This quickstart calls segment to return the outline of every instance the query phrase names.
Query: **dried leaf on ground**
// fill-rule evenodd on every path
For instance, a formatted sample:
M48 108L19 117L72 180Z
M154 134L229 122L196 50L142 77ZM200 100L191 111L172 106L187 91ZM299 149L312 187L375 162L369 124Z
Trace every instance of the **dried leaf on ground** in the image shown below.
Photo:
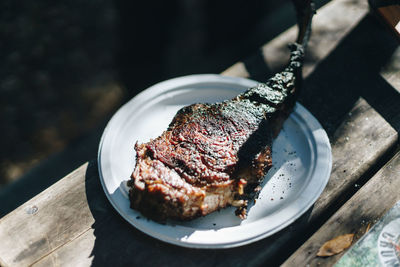
M371 224L372 223L368 223L367 228L366 227L365 233L366 233L370 230Z
M335 255L341 252L351 246L353 240L354 234L346 234L337 237L324 243L319 250L317 254L317 256L324 257Z

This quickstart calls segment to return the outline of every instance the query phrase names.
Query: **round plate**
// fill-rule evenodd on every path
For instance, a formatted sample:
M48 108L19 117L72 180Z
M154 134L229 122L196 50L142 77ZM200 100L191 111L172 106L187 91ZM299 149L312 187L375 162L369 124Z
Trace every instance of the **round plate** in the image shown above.
M211 103L232 98L257 83L249 79L227 77L216 75L193 75L173 79L154 85L136 96L123 106L113 117L108 124L102 136L98 154L98 162L100 179L107 197L116 210L132 225L147 234L163 241L186 247L207 248L224 248L244 245L269 236L287 226L309 209L322 192L329 178L332 164L330 144L326 133L319 123L304 107L297 103L293 112L286 121L281 132L273 144L273 166L266 176L259 195L255 203L249 210L247 219L241 220L234 215L235 208L231 207L188 222L170 221L163 225L147 219L135 210L130 209L126 183L135 167L135 155L134 146L136 142L146 142L158 136L165 130L175 114L181 107L195 103Z

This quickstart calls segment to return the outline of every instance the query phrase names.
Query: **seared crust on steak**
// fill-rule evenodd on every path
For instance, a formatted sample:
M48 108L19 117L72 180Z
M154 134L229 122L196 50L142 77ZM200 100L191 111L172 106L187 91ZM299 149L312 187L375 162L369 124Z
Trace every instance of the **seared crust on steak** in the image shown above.
M162 222L167 219L188 220L205 215L227 206L238 206L237 214L243 218L246 214L247 200L254 195L254 191L272 165L271 148L273 138L277 136L284 121L290 113L294 105L297 93L296 82L300 74L303 52L302 46L296 44L292 46L290 65L282 72L277 74L264 84L259 84L231 100L212 104L195 104L185 107L178 111L168 128L162 135L144 144L136 144L136 165L131 177L130 192L131 207L139 211L149 218Z
M301 85L301 70L303 58L303 49L306 45L310 36L312 18L314 11L312 0L292 0L296 9L299 28L297 44L291 45L291 55L288 67L268 80L266 84L259 84L231 100L213 104L195 104L182 108L175 116L168 129L155 139L143 144L136 144L136 165L129 182L131 207L139 211L149 218L162 222L167 219L188 220L207 214L230 205L238 207L236 214L242 218L246 216L247 200L253 198L263 178L272 165L271 154L272 141L278 134L285 120L291 112Z

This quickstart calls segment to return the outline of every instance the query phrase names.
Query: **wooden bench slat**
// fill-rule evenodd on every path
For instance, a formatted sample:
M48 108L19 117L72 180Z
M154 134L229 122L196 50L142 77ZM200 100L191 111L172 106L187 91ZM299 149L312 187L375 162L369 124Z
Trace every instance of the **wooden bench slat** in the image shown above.
M399 61L400 57L400 47L395 50L391 59L382 69L381 74L384 79L394 88L400 93L400 65Z
M372 108L369 105L365 100L361 98L343 121L341 126L337 130L331 139L333 162L331 176L325 189L316 203L313 208L311 218L317 217L338 198L345 191L355 184L358 179L383 155L396 143L398 135L396 131Z
M118 215L108 202L100 185L96 164L92 162L77 170L0 220L0 258L4 265L23 266L33 263L43 265L60 263L73 265L79 263L84 265L91 263L116 264L118 265L140 263L167 265L176 265L177 261L187 265L245 265L249 266L262 264L285 246L287 241L295 236L296 226L290 227L271 237L243 247L223 250L200 250L181 248L161 242L149 237L133 228ZM334 168L329 185L310 213L303 217L312 222L317 219L324 210L362 175L397 142L397 132L367 103L361 98L353 107L351 113L335 131L332 145L334 160ZM319 16L325 16L323 23L327 23L330 17L333 28L338 15L331 10L341 10L341 18L347 21L347 27L340 26L341 31L348 32L355 26L366 13L365 5L359 5L362 1L336 0L318 11ZM27 214L25 208L35 205L40 209L33 215ZM316 66L327 54L311 63ZM338 39L332 41L332 49L339 43ZM348 7L358 15L351 12L346 16ZM326 32L314 33L314 37L319 34L324 35ZM350 155L351 159L347 161L342 159ZM318 28L318 19L315 24ZM343 172L345 166L347 171Z
M313 71L318 64L316 63L321 61L329 55L339 43L361 20L368 12L368 6L367 1L361 1L335 0L327 4L317 12L313 19L312 30L312 35L307 50L306 59L302 74L306 77ZM279 71L285 66L289 58L287 45L295 40L297 35L297 27L292 27L266 44L261 49L265 62L272 73ZM243 62L238 62L223 72L222 75L243 77L247 78L251 76Z
M309 264L312 266L320 265L321 266L330 266L339 260L343 253L333 256L325 258L317 257L316 255L319 249L325 242L342 234L352 233L356 234L356 238L354 242L364 234L366 229L369 224L372 226L379 219L400 199L400 153L398 153L378 172L344 205L305 243L282 265L285 266L303 266Z
M82 232L87 230L94 221L90 211L89 206L85 198L85 189L99 183L96 169L88 169L86 164L81 167L12 212L4 217L0 221L0 257L4 263L11 265L22 266L28 265L80 235ZM85 182L85 174L86 175L94 178ZM86 174L87 170L91 171L91 173Z
M184 249L162 243L140 233L121 219L108 203L100 186L98 179L96 163L89 166L85 165L55 185L60 192L50 188L15 211L0 221L0 232L7 235L0 235L5 242L0 245L0 255L6 255L5 262L19 264L32 263L44 257L38 264L44 264L48 261L74 255L82 260L89 260L93 249L101 251L98 247L106 246L103 242L112 244L109 254L103 252L106 263L118 254L118 250L133 253L138 249L150 252L154 246L159 248L159 255L155 258L147 259L152 263L168 264L177 255L182 253L181 260L199 259L206 257L210 252L206 250L198 250ZM361 169L368 166L379 156L376 152L384 153L389 146L393 145L396 139L396 133L387 125L381 128L382 118L361 99L352 112L355 114L349 117L337 132L342 134L339 141L333 145L334 164L341 163L333 171L330 183L341 183L333 186L328 186L321 198L317 203L309 220L314 220L339 190L337 186L351 186L356 180ZM232 264L260 264L277 249L285 245L284 240L289 240L293 234L289 231L284 231L276 236L242 248L213 252L214 257L203 260L209 264L215 264L219 261ZM370 154L371 159L362 159L354 147L358 145L375 152ZM72 210L65 219L55 226L54 222L45 220L51 213L51 217L66 216L64 210ZM26 229L27 222L32 228L41 227L48 227L47 231L41 229L28 235L18 232L22 229ZM143 257L119 259L119 263L138 262L150 256L143 252ZM356 160L363 160L361 164L355 163L359 167L354 169L354 173L343 174L343 168L350 167ZM31 205L36 205L39 209L38 213L34 215L26 214L25 208ZM49 245L43 241L43 233L50 235L51 239L60 241ZM9 245L18 239L20 244L14 252L9 250ZM370 127L374 134L370 137L363 127ZM28 247L28 243L36 243L37 250ZM21 248L28 249L30 254L21 254ZM371 124L364 124L366 112ZM74 223L78 215L82 218L79 224ZM349 143L346 137L355 138L355 142ZM351 160L344 162L342 153ZM65 197L71 190L75 193L69 197ZM11 224L15 219L21 223L17 225ZM372 146L362 144L375 141ZM64 188L71 188L66 193ZM79 250L79 258L75 253ZM63 234L57 234L57 230ZM365 135L356 136L361 133ZM77 207L73 205L76 201ZM87 246L82 244L92 244ZM72 202L70 197L74 198Z
M177 257L184 265L192 266L203 265L237 265L256 266L264 263L275 253L285 246L299 228L295 226L290 229L286 229L274 236L244 247L224 250L211 251L207 250L196 250L172 246L148 237L134 229L114 213L110 212L105 221L98 219L96 213L92 211L95 217L96 224L101 221L101 225L84 233L76 239L71 241L38 263L45 266L55 258L66 260L78 251L82 260L86 262L104 263L111 264L113 259L119 255L135 255L135 258L117 258L120 265L145 262L151 265L161 265L165 266L174 265ZM352 111L353 115L348 117L337 132L342 134L338 139L337 143L333 144L333 151L335 167L329 185L306 219L310 223L316 220L333 198L337 197L347 187L351 187L362 173L362 169L366 170L376 159L395 143L397 134L388 124L382 126L382 119L365 101L360 100ZM101 189L97 188L91 192L85 192L98 199L104 199ZM370 154L371 158L363 158L357 150L363 147L374 152L364 151ZM365 124L365 116L369 117L371 123ZM109 243L111 248L108 252L106 247ZM97 200L93 202L103 203L103 200ZM93 259L88 256L92 254L96 255ZM363 144L364 142L373 144L371 146ZM349 167L348 173L342 170ZM95 244L86 247L82 244ZM356 167L351 171L353 163ZM372 130L373 136L368 135ZM364 129L369 127L369 132ZM116 230L126 228L122 231ZM77 251L78 247L83 249ZM98 252L103 252L100 256Z

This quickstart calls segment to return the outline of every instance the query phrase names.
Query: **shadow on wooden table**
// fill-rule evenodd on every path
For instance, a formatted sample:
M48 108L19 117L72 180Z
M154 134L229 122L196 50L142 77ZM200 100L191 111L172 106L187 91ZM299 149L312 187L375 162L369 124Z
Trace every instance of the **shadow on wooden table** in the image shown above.
M325 60L318 65L316 70L307 78L304 85L304 89L300 97L300 102L306 106L317 118L331 137L342 121L342 118L347 115L357 100L361 97L365 99L378 113L398 131L399 127L394 121L394 116L400 114L400 107L398 104L400 100L400 95L388 82L384 80L380 74L381 68L387 64L395 50L399 46L394 36L390 35L383 26L377 23L376 19L371 16L366 16L357 26L339 45Z
M182 248L159 241L141 233L119 216L109 203L101 187L97 172L97 166L96 162L90 162L86 179L86 191L89 207L94 218L93 231L93 248L91 254L93 265L149 265L174 266L178 265L193 266L229 266L234 265L245 266L252 266L264 264L268 261L268 265L275 265L280 263L286 258L319 227L336 210L331 207L347 200L348 191L341 195L341 199L332 204L316 219L310 224L310 219L314 206L294 223L273 236L242 247L221 250L215 249L211 250ZM400 107L394 104L400 102L400 94L380 76L380 69L386 64L398 45L394 39L371 17L367 16L360 23L317 68L305 81L305 87L300 100L319 120L326 130L331 138L331 142L335 142L334 134L345 116L360 98L366 99L369 104L398 131L400 127L394 123L394 116L400 115Z
M219 250L220 249L196 249L184 248L162 242L148 236L137 230L122 218L115 210L108 201L101 186L97 171L97 163L91 162L87 168L86 179L86 194L89 207L95 222L92 226L94 242L92 251L90 257L93 257L92 266L117 265L115 266L138 264L156 266L218 266L241 265L247 264L252 265L260 265L265 259L256 256L263 247L272 245L282 241L275 238L278 234L244 247ZM302 222L296 225L305 225L311 210L298 220ZM282 231L297 231L299 228L289 227Z
M317 118L329 135L331 144L342 141L337 138L344 138L338 129L348 115L357 116L357 114L348 114L360 99L364 99L369 105L375 111L399 133L400 127L399 123L400 109L400 93L381 76L382 69L391 59L399 44L393 36L372 16L368 14L323 62L319 64L313 73L305 79L304 89L300 96L300 102ZM280 253L277 262L281 263L290 255L306 240L355 192L358 188L353 187L343 191L340 197L326 207L322 214L300 235L298 235L287 249ZM393 151L389 150L375 165L356 182L360 186L389 159ZM362 108L352 112L366 112Z

